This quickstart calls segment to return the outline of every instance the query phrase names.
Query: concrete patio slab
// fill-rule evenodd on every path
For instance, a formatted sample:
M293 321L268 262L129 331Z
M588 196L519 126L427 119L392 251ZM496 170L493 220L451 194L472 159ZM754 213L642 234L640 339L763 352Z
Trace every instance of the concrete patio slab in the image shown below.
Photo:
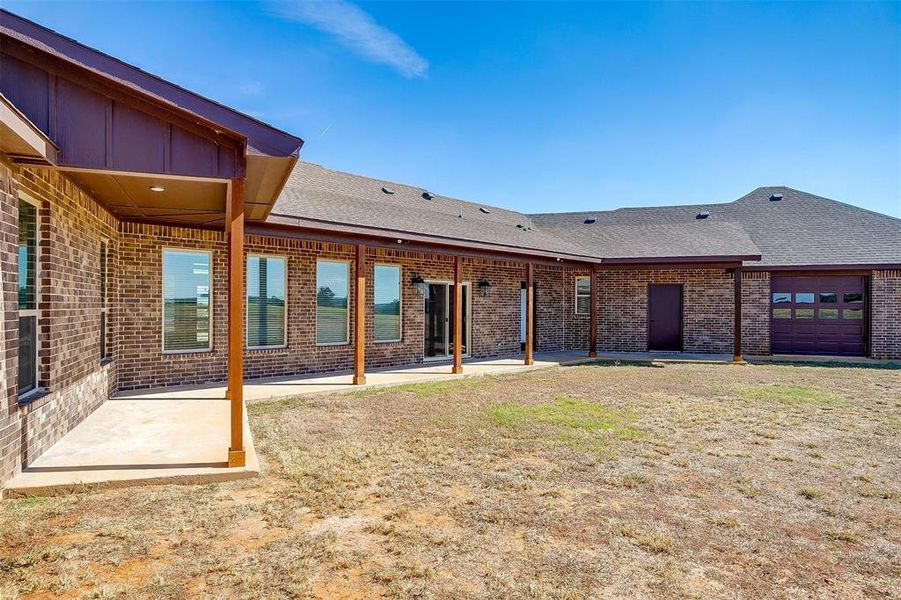
M576 364L590 361L584 352L551 352L545 353L536 353L533 365L526 368L521 357L464 360L464 371L462 375L455 375L450 372L451 364L445 361L391 368L368 370L366 374L366 384L353 386L351 371L325 375L315 375L249 380L244 384L244 399L248 404L290 396L332 393L377 387L430 382L476 376L518 372L564 365ZM125 392L117 394L116 398L166 399L185 398L217 398L223 396L225 389L223 384L208 385Z
M227 468L229 436L229 402L222 398L111 398L7 484L5 494L12 496L61 494L87 487L115 487L155 483L205 483L248 478L258 475L260 468L246 416L244 431L246 466L238 468Z

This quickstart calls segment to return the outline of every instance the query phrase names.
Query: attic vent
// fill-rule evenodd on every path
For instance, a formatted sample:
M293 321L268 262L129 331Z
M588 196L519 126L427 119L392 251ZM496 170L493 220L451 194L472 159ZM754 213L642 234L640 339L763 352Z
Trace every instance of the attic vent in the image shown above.
M770 201L781 201L783 198L783 194L779 193L780 194L772 194L769 198Z
M586 224L594 224L597 222L597 218L593 216L589 216L584 219L583 223Z
M525 229L525 225L521 224L517 224L516 227L520 229Z
M421 194L421 195L424 199L429 200L433 199L436 196L430 192L426 191Z
M485 214L490 214L490 210L487 209L483 207L481 207L479 208L480 212L481 212Z
M382 187L381 190L386 194L393 194L396 192L392 189L387 187Z
M708 211L701 211L697 213L696 218L697 219L706 219L710 216L710 212Z

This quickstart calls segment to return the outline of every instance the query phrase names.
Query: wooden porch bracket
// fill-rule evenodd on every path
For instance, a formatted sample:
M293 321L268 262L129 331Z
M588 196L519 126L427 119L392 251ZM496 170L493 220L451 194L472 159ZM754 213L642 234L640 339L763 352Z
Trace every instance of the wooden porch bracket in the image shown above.
M526 312L525 316L526 320L525 328L526 332L524 364L527 366L534 364L534 271L534 265L530 261L526 266Z
M365 325L366 269L365 259L366 247L360 243L356 248L356 256L355 267L356 273L354 322L355 326L354 333L354 366L353 385L362 385L366 383L365 370Z
M597 320L598 316L597 311L597 283L598 273L593 269L590 274L590 314L589 343L588 356L591 358L597 358Z
M454 329L453 340L453 361L452 374L459 374L463 372L462 365L463 311L462 274L462 256L455 256L454 269L454 300L453 305L454 309L453 320Z
M733 362L742 362L742 302L742 268L737 266L734 270L734 355Z
M230 403L230 445L228 455L228 467L245 467L246 459L243 438L243 368L244 333L243 322L244 298L244 180L240 178L232 179L226 212L226 229L228 252L228 329L227 396Z

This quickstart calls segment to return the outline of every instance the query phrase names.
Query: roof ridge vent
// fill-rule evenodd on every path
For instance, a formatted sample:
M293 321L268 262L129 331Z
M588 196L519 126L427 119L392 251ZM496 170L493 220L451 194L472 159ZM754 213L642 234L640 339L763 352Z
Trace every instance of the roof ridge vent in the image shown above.
M381 189L382 192L386 194L391 194L392 196L395 192L393 189L386 187L383 186Z
M711 212L707 211L699 211L696 216L696 219L705 219L709 218Z
M585 224L594 224L597 222L597 218L595 216L591 215L586 217L583 222Z
M771 202L783 200L783 196L784 197L782 193L775 193L771 195L770 195L769 199Z

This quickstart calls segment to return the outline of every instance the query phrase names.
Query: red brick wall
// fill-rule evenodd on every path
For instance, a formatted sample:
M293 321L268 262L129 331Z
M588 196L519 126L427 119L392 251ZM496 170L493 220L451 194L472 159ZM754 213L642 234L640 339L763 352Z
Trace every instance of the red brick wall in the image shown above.
M648 285L652 283L683 284L683 347L685 352L714 353L731 353L733 349L733 323L734 305L732 276L723 269L640 269L604 270L599 273L599 304L598 351L646 351L648 342L647 299Z
M80 422L107 398L116 385L116 361L101 365L99 346L100 324L100 240L107 239L109 248L110 300L109 327L115 336L116 314L117 223L115 219L90 197L61 175L49 169L24 169L1 163L0 171L0 200L2 212L2 248L4 333L0 350L4 362L2 386L4 399L0 422L0 483L6 481ZM17 391L18 363L17 269L16 260L18 241L18 195L21 190L39 203L39 268L38 277L40 318L38 323L39 353L39 385L46 393L33 396L30 402L19 406Z
M770 273L745 271L742 276L742 353L749 355L770 355L770 322L769 318L770 300Z
M881 359L901 359L901 270L878 270L872 272L870 309L871 313L871 357Z
M118 329L121 349L118 359L119 387L125 389L222 381L226 371L226 247L222 233L123 222L120 240L121 265L119 275L123 309ZM317 347L315 337L316 263L318 258L347 260L351 273L349 305L353 307L355 288L354 246L251 235L245 238L246 253L277 255L287 258L288 279L287 292L287 348L245 350L245 377L254 378L352 369L353 363L353 312L350 316L349 344ZM426 279L453 280L453 260L451 256L370 247L367 256L367 369L421 362L423 354L423 298L410 282L415 273ZM162 252L164 248L206 249L212 251L213 350L209 352L166 354L161 353L162 283ZM465 258L462 279L472 283L472 304L473 356L484 357L519 352L519 288L525 272L522 263ZM381 343L372 341L372 275L375 263L401 265L402 303L402 339L398 342ZM482 277L491 283L489 296L482 297L476 284Z

